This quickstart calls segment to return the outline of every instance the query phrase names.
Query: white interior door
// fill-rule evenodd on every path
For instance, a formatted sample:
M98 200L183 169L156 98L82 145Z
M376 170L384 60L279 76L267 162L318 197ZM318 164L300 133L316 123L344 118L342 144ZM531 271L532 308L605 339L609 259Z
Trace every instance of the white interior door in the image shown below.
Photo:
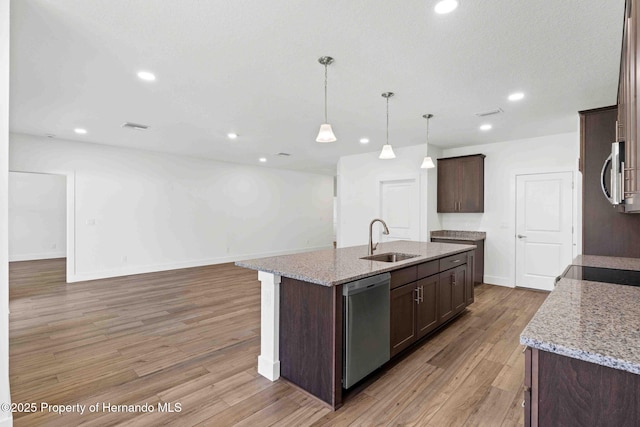
M380 207L381 217L389 227L390 235L382 235L382 227L379 228L378 233L380 241L408 240L418 241L420 235L419 188L418 177L410 179L388 180L380 182L380 195L381 205Z
M516 227L516 286L547 290L553 290L555 278L572 262L573 218L573 201L572 192L573 176L572 172L559 172L542 174L518 175L516 179L517 190Z

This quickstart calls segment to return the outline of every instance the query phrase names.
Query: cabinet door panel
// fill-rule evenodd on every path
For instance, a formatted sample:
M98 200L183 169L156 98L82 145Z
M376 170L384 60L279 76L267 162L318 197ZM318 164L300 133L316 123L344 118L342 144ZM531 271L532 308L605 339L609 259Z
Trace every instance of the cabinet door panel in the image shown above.
M453 269L440 273L438 286L439 290L438 295L438 310L439 322L441 323L447 320L453 316L453 304L452 293L453 283L455 276L455 270Z
M460 169L460 188L459 195L458 212L484 212L484 159L480 156L474 156L466 158L459 159Z
M465 291L467 280L467 265L463 265L454 269L455 273L454 275L455 279L452 285L452 298L453 312L457 314L465 308L466 304Z
M434 275L417 282L417 288L419 291L421 297L420 302L416 304L417 326L417 339L421 338L434 329L439 324L439 320L437 311L438 303L438 293L439 275Z
M475 279L474 279L476 268L476 251L472 251L468 253L467 270L467 274L465 280L465 293L466 305L471 305L474 301L474 291Z
M392 357L416 341L416 332L415 327L416 323L415 310L416 288L416 282L414 282L391 290L390 295L390 328L391 336L390 351Z
M457 162L455 160L437 159L437 212L446 213L456 212L458 197L458 193L459 181Z

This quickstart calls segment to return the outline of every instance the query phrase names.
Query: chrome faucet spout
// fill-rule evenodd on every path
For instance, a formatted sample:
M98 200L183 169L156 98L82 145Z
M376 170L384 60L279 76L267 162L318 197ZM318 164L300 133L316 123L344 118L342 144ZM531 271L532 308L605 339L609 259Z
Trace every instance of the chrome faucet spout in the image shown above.
M371 221L369 228L369 236L368 255L371 256L377 247L377 246L379 242L374 245L373 243L372 236L372 229L375 222L380 222L383 226L384 227L383 234L388 235L389 235L389 230L386 224L382 219L376 218Z

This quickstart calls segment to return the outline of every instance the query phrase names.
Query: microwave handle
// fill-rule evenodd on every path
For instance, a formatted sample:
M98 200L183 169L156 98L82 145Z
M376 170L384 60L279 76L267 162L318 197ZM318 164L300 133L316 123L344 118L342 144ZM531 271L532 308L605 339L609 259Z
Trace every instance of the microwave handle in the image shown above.
M613 199L610 194L606 187L605 176L607 167L609 163L611 163L612 159L612 155L611 153L605 161L602 168L601 175L601 181L600 179L601 187L602 191L605 197L609 202L613 204L614 203ZM612 177L613 175L613 170L612 172Z

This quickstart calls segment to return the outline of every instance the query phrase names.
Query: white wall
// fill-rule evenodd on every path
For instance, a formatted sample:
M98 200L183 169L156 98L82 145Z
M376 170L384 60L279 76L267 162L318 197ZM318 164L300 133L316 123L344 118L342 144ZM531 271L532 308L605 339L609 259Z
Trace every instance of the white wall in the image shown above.
M66 175L68 182L70 220L68 229L73 238L68 241L68 281L73 281L234 261L241 259L332 247L333 178L328 176L241 165L107 146L49 139L21 134L11 134L10 165L12 170Z
M66 257L66 177L61 175L9 172L9 261L18 261Z
M420 166L427 150L427 145L421 145L394 149L397 158L390 160L382 160L378 159L379 151L340 157L338 164L338 219L337 242L338 247L343 247L367 244L369 223L372 219L380 216L380 180L411 178L417 177L419 183L420 199L420 231L419 240L428 241L429 232L428 227L435 222L429 220L429 213L430 207L427 195L429 181L435 181L434 170L424 171ZM432 211L435 218L435 206Z
M9 69L10 29L9 1L0 1L0 8L0 403L10 402L9 376L8 361L9 336L8 329L9 320L8 283L8 158L9 132ZM0 426L12 426L12 417L11 412L0 411Z
M451 157L481 153L486 155L485 164L485 212L476 214L464 214L458 213L440 214L442 229L455 230L484 231L488 234L485 243L485 283L509 286L515 286L515 225L516 217L515 178L516 174L558 171L574 171L574 182L578 181L577 163L579 155L579 132L572 132L529 139L516 140L491 144L463 147L443 150L443 157ZM581 230L579 208L581 201L579 186L575 185L574 193L574 256L580 252L579 230Z

